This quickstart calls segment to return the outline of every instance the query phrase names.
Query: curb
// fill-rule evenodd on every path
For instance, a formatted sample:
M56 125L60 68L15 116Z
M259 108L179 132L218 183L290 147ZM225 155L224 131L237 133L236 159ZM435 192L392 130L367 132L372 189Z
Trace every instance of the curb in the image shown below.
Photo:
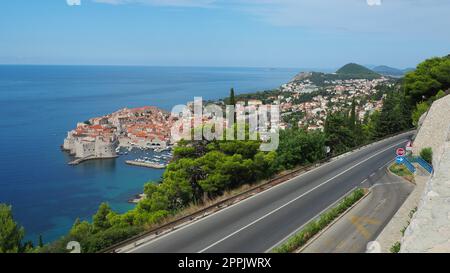
M395 163L390 163L392 164L389 164L389 167L386 168L389 174L399 178L405 181L414 185L415 186L417 185L414 178L414 181L410 181L407 179L394 173L390 170L390 166L391 166L393 166L391 165ZM415 174L413 172L413 177L415 178Z

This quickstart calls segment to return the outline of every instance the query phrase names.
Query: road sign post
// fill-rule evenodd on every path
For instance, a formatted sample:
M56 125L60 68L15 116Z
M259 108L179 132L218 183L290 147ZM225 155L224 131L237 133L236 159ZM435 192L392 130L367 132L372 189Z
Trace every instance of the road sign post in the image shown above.
M406 146L406 151L408 152L412 152L413 148L412 145L412 141L408 141L407 145Z
M396 159L396 163L398 164L402 164L404 162L405 158L402 156L397 156Z
M401 156L402 157L406 155L406 153L405 149L401 148L398 148L396 151L397 156Z

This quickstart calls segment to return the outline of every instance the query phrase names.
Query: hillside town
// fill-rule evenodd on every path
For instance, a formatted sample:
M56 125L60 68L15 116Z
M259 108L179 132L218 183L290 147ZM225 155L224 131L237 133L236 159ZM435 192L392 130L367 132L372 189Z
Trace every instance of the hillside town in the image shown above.
M357 115L361 121L367 115L381 109L383 95L378 95L381 87L393 88L394 83L391 79L383 77L376 79L325 80L321 86L314 84L310 79L311 74L300 73L293 81L281 86L273 96L270 92L264 100L253 98L236 101L237 105L259 106L269 102L274 105L279 105L282 118L279 125L280 130L295 126L309 130L324 130L324 124L328 113L344 109L350 107L354 100L357 105L356 109ZM113 158L117 156L120 148L138 147L144 149L165 148L172 144L171 129L179 117L173 118L170 113L153 106L130 109L126 108L105 116L92 118L85 122L78 123L75 129L70 131L64 141L63 148L78 159L107 158ZM183 117L182 122L193 123L193 117ZM202 122L208 122L208 118L203 117ZM192 102L187 104L189 108L193 108Z
M273 102L280 105L280 109L283 117L287 117L299 113L301 117L297 122L296 126L312 130L323 130L326 117L329 112L333 112L350 107L354 99L357 105L356 110L358 118L361 120L367 115L381 109L383 96L378 96L381 87L388 88L393 88L395 84L391 79L384 77L372 80L364 79L332 80L325 80L323 86L316 86L306 75L297 80L285 84L280 87L281 95L269 97ZM303 94L312 94L311 99L298 101ZM286 128L292 125L285 121L280 124L280 128Z

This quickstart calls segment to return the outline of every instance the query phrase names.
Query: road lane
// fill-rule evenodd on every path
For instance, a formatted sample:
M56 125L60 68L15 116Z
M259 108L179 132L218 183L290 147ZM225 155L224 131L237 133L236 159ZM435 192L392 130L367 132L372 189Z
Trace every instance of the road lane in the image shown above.
M386 169L382 169L372 178L366 182L371 185L372 193L309 245L301 252L308 253L362 253L366 252L367 244L376 239L404 202L414 188L413 184L393 175L389 174Z
M403 134L368 147L333 161L264 192L178 230L134 248L131 252L201 252L263 252L284 238L340 198L347 192L389 161L393 159L395 148L403 145L412 134Z

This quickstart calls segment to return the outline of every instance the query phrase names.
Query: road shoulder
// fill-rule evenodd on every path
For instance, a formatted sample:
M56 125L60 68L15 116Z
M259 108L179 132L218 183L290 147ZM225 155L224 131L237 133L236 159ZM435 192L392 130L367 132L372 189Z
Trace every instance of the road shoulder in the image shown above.
M411 183L392 175L384 169L370 181L368 181L371 185L371 194L355 206L331 226L319 237L306 247L302 249L301 253L365 253L368 243L374 241L383 229L389 222L413 190L413 186ZM397 232L401 235L400 228Z
M419 169L418 170L418 174L415 175L415 182L416 186L408 198L403 204L391 220L386 226L377 238L376 241L379 244L381 253L391 253L391 247L396 243L401 241L402 237L402 230L409 225L410 217L410 213L417 208L429 177L429 175Z

